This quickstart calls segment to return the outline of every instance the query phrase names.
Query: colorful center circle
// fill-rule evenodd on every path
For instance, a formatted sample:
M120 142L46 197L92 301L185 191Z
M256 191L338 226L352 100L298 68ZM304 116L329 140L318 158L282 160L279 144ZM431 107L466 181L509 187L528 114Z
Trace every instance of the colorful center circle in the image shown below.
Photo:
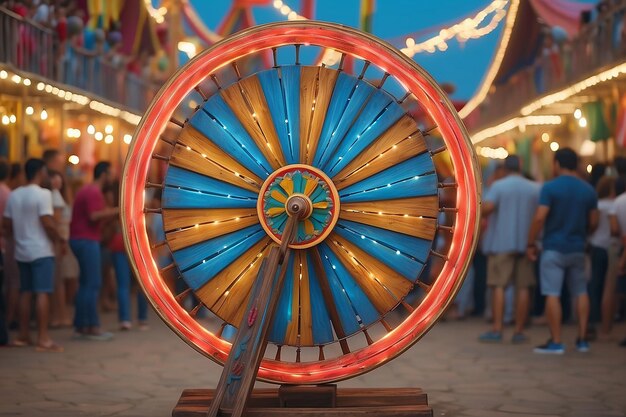
M311 211L299 221L293 242L290 247L296 249L303 249L311 247L323 241L332 230L338 220L339 212L339 198L336 188L328 176L321 171L308 165L295 164L283 167L277 170L268 177L261 188L257 205L257 211L262 227L274 241L280 244L282 240L284 230L289 214L287 209L288 203L294 196L299 196L310 202Z

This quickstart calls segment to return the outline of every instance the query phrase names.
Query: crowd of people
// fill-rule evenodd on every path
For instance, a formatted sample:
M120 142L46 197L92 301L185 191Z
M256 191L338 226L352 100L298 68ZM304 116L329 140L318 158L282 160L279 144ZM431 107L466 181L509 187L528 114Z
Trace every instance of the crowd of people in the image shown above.
M506 307L513 311L509 320L514 321L514 331L511 337L511 343L522 343L528 340L524 332L529 320L531 310L543 310L542 318L547 322L550 336L548 341L533 350L538 354L564 354L565 346L561 332L562 322L573 310L578 322L578 336L574 343L577 352L587 352L590 348L589 342L598 339L609 340L613 322L620 312L618 308L623 298L626 279L626 251L622 250L626 242L626 158L617 157L612 167L596 163L589 181L580 174L577 154L570 148L561 148L554 153L554 178L541 185L523 175L519 156L509 155L494 174L483 199L484 226L480 251L477 257L486 256L486 281L490 294L489 300L492 328L479 336L479 341L494 343L502 342ZM626 346L626 338L619 345Z
M14 44L17 56L2 57L4 62L11 62L19 68L36 73L41 73L69 85L75 86L133 107L142 104L137 101L141 98L148 102L156 88L166 78L169 67L167 56L163 54L156 55L153 50L151 55L145 50L130 54L124 45L130 42L123 37L120 21L99 22L95 25L90 24L94 17L88 16L84 8L75 0L0 0L0 5L18 15L26 21L51 30L52 36L41 43L32 30L26 30L26 26L16 31L16 39L6 40L7 44ZM51 54L51 60L41 59ZM41 68L47 65L53 68Z
M34 345L38 351L63 352L63 347L54 341L48 332L52 328L73 327L75 340L110 341L114 335L101 327L99 313L101 306L111 308L110 279L114 274L120 331L132 329L131 312L132 273L125 251L118 217L119 184L113 180L110 163L101 161L93 168L93 181L79 188L72 198L64 182L64 160L58 150L46 150L41 158L28 159L22 168L0 160L0 210L3 214L1 233L2 257L2 272L0 276L0 286L4 280L0 308L0 344L20 347ZM147 302L141 290L137 290L138 329L147 330ZM36 340L31 337L30 327L34 310L37 324ZM74 305L74 319L70 319L68 307ZM8 329L17 329L17 335L10 339Z

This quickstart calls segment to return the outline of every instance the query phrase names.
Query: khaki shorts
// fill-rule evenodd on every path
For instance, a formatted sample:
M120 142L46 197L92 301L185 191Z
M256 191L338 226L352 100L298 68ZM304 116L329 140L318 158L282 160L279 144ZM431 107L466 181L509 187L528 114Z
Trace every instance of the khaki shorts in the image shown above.
M516 288L526 288L534 286L536 282L534 263L527 258L524 254L519 254L515 253L511 254L494 254L488 256L487 273L487 284L490 286L500 287L504 288L513 283Z

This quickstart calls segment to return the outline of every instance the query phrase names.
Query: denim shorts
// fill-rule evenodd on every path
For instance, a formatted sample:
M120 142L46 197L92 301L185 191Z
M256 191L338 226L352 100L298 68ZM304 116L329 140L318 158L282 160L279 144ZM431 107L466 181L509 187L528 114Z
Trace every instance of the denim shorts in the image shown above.
M18 262L20 277L20 291L23 292L46 293L52 293L54 289L54 279L55 261L54 257L43 257L30 262Z
M546 250L542 252L540 262L540 272L541 294L545 296L553 296L560 297L564 280L567 279L569 291L572 296L578 296L587 293L587 279L585 271L585 256L583 252L571 253L562 253L550 250Z

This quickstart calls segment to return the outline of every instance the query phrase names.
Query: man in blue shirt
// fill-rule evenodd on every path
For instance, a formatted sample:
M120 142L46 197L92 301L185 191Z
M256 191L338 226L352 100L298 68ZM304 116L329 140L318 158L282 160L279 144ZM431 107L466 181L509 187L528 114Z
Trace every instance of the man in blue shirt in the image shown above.
M564 279L567 278L570 292L577 299L578 327L579 336L576 342L576 347L579 352L588 352L589 345L585 338L589 313L589 302L585 272L585 257L584 252L587 235L598 226L597 196L593 188L577 176L578 157L575 152L568 148L562 148L555 153L553 166L556 178L544 184L540 192L539 205L529 232L527 255L532 260L537 259L537 247L535 243L542 228L544 232L543 243L543 251L540 263L540 276L541 292L546 298L545 310L551 337L546 344L536 347L534 353L563 354L565 349L561 339L561 325L562 313L560 297Z
M482 205L482 215L489 218L489 227L493 232L490 240L484 243L483 249L487 255L487 283L491 289L492 299L493 329L479 336L481 342L502 342L503 317L505 300L505 290L509 284L514 284L516 293L515 330L512 339L513 343L525 342L524 328L528 315L530 295L529 288L534 286L535 282L534 264L525 257L529 227L538 203L539 185L521 176L521 164L518 156L510 155L504 160L505 177L494 182L488 191Z

